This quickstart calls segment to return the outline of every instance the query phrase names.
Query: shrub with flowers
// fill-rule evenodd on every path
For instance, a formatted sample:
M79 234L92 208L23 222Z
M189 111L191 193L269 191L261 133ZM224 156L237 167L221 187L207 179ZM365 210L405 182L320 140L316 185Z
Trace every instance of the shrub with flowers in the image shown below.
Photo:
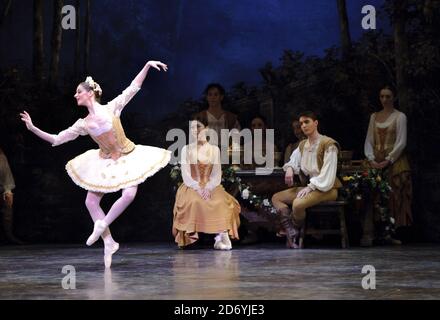
M379 240L386 239L393 236L395 232L395 222L394 218L390 216L389 205L389 197L392 190L385 175L386 171L375 169L369 169L361 173L357 172L352 175L342 177L344 184L342 191L342 196L349 201L371 201L378 221L377 230Z
M356 172L352 175L343 177L342 180L346 183L344 189L343 189L345 197L348 199L361 199L366 196L370 196L373 192L379 194L384 201L389 199L389 195L392 189L387 180L384 176L382 170L370 169L361 173Z
M174 189L177 190L183 182L180 165L177 164L173 166L170 171L170 177L174 184Z

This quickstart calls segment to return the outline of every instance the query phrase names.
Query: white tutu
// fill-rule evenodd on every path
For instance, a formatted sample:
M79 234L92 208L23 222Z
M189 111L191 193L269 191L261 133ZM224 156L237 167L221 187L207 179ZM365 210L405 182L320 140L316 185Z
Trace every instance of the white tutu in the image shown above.
M145 181L147 178L152 176L169 163L171 156L171 152L164 149L150 146L136 145L134 150L128 154L121 156L118 160L100 158L99 149L90 150L69 161L66 166L67 173L77 185L89 191L104 193L109 193L137 185Z

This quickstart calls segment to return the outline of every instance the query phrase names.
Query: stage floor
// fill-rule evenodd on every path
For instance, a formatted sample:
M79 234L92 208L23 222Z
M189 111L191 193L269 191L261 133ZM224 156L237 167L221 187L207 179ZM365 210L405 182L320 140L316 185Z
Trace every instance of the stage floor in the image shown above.
M419 245L340 249L336 248L288 250L278 243L237 247L233 251L221 252L210 249L192 250L179 250L172 244L147 243L143 244L122 244L120 250L115 254L111 271L105 271L102 259L103 249L99 245L89 248L84 245L22 246L0 247L0 299L184 299L204 300L271 299L440 299L440 245ZM376 290L365 290L362 286L362 269L366 264L375 267ZM63 289L63 277L74 275L69 271L66 275L61 271L66 264L75 267L76 289ZM73 285L70 278L65 283Z

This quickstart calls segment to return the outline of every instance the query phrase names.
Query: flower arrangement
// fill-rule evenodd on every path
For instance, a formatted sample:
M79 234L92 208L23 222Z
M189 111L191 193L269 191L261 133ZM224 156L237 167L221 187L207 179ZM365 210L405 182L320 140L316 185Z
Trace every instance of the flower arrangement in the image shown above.
M342 196L349 201L371 201L376 215L378 239L389 239L395 232L395 219L390 216L389 205L389 197L392 190L385 175L385 171L376 169L369 169L361 173L357 172L352 175L342 177L344 184L342 191Z
M380 200L388 200L390 192L392 192L392 189L388 182L386 178L384 178L382 170L370 169L361 173L356 172L353 175L341 177L345 184L343 191L345 198L350 199L355 199L359 200L366 196L376 193L380 195L382 199Z
M94 81L92 77L88 76L85 81L90 87L91 88L101 96L102 94L102 90L100 86L97 82Z
M181 167L177 164L172 167L170 171L170 177L174 184L175 184L174 189L177 190L183 182L182 176L181 173Z

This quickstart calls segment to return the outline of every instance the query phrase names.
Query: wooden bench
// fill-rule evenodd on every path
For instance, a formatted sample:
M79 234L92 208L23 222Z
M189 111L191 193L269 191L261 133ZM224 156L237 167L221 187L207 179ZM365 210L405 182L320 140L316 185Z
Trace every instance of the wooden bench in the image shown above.
M300 231L300 235L299 244L300 248L304 248L304 240L307 235L341 235L341 244L342 248L348 248L349 244L346 225L345 214L345 207L348 202L341 200L337 200L335 201L329 201L323 202L315 206L306 209L306 219L304 224ZM328 228L324 229L316 229L308 228L308 220L310 220L311 216L317 214L323 214L327 214L336 215L339 220L339 228L337 229Z

